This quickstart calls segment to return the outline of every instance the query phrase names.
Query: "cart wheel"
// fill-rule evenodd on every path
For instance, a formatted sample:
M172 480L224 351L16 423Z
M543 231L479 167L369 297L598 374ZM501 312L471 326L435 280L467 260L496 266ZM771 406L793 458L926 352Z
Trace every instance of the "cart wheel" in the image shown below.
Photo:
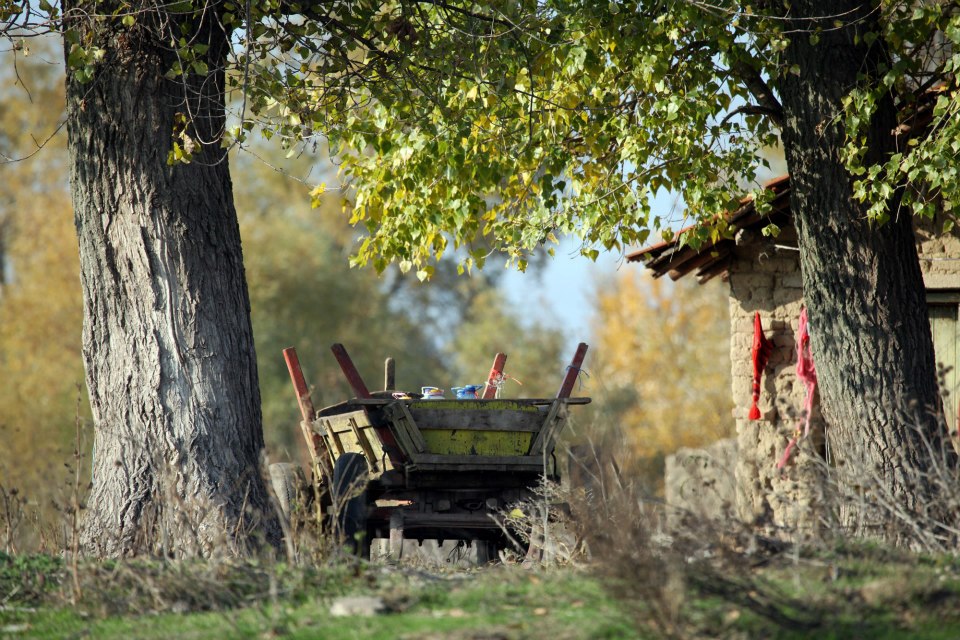
M336 525L335 534L342 539L353 553L362 556L368 556L370 544L367 534L367 494L366 490L368 469L364 457L357 453L344 453L336 461L333 472L332 498Z
M291 513L296 504L297 496L298 478L300 471L298 465L291 463L276 463L269 466L269 473L272 487L275 494L284 519L290 521Z
M494 540L475 540L473 543L476 549L476 563L480 566L492 563L496 563L500 561L499 551L503 548L503 545Z

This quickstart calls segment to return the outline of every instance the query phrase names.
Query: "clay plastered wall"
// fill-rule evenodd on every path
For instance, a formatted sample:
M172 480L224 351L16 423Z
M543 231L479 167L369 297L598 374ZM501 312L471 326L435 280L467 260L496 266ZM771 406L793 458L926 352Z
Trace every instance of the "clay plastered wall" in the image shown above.
M934 219L919 221L916 227L920 257L920 262L925 284L928 290L949 289L960 289L960 223L948 235L942 233L945 217L941 214Z
M725 520L734 515L736 499L736 485L733 472L737 458L737 442L735 438L721 439L707 447L697 449L681 448L665 459L665 499L671 508L669 512L671 521L682 522L683 517L689 515L699 520Z
M730 269L730 295L732 388L735 405L733 412L737 427L738 449L736 473L738 515L745 521L782 528L801 537L815 534L818 483L816 477L823 441L823 424L815 403L811 424L811 436L801 441L783 471L776 467L795 431L802 425L805 387L796 377L796 334L802 303L802 284L797 251L776 248L774 244L796 247L795 231L789 227L775 240L757 235L737 248ZM761 381L760 420L747 419L752 397L752 368L751 351L754 333L754 313L760 311L764 334L775 346Z
M811 436L803 440L782 472L776 467L791 437L802 423L805 389L796 376L796 333L802 302L802 282L797 251L778 249L774 245L796 247L795 231L791 226L775 240L756 235L745 239L736 252L730 267L731 356L738 452L735 476L737 512L744 521L772 525L802 537L816 534L817 508L824 435L824 426L816 397L811 418ZM925 284L928 290L960 290L960 225L947 235L942 233L944 217L921 222L917 226L918 247ZM751 350L754 331L753 316L759 310L766 336L775 346L761 382L760 421L748 420L752 388Z

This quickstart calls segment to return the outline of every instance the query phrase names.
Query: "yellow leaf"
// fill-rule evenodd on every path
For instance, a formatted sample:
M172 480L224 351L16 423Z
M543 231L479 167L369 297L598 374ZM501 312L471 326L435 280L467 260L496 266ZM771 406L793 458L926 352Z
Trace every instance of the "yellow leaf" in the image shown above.
M311 202L311 206L315 208L319 207L321 203L321 197L326 191L326 183L321 183L315 187L311 190L310 194Z

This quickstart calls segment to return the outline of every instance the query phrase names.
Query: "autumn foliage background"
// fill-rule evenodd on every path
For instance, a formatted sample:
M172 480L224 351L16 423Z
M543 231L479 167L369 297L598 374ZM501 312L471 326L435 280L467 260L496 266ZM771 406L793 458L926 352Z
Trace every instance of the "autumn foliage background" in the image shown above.
M349 393L327 351L331 342L344 342L373 387L379 386L384 356L392 355L398 362L398 387L416 389L423 384L481 382L496 350L509 353L508 372L523 384L508 383L507 396L552 396L567 361L570 341L585 340L591 347L578 395L592 396L594 405L577 415L567 440L591 440L614 453L624 468L642 476L651 492L660 489L664 456L683 446L698 446L731 434L727 297L722 283L652 281L639 266L623 265L616 273L599 276L595 283L590 336L565 336L561 320L543 325L530 320L528 310L507 304L496 264L470 276L457 276L454 261L440 264L432 281L424 285L393 270L379 277L370 269L349 269L348 258L356 240L336 191L325 194L318 208L311 208L308 186L326 166L321 155L286 159L259 147L231 157L258 356L265 434L270 460L302 460L297 409L280 351L295 344L320 406L341 400ZM8 68L0 101L0 153L4 157L0 192L0 487L17 488L40 519L56 515L77 465L88 474L91 432L80 349L82 319L79 265L66 166L62 69L59 52L37 44L29 57L19 57L16 72ZM542 263L533 262L527 277L536 278Z

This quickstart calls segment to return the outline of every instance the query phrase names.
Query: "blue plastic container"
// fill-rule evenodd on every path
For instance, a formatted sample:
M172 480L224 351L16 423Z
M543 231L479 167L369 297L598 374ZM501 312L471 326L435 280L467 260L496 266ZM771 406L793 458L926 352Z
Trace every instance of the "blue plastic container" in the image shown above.
M463 387L455 387L451 389L456 395L456 399L477 399L477 393L484 385L467 385Z

